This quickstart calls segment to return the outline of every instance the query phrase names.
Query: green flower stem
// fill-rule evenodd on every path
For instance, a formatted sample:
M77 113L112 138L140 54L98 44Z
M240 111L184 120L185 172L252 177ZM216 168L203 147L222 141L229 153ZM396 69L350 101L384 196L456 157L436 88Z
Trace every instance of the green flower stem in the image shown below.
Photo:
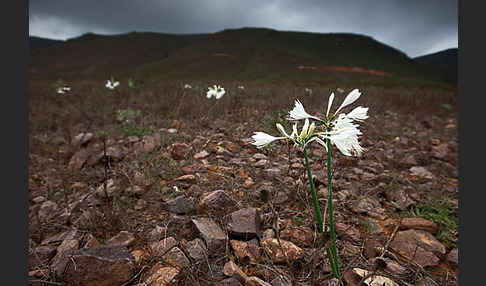
M308 156L305 148L304 146L303 150L309 181L311 189L314 207L317 219L318 225L318 232L321 233L323 232L323 221L316 193L315 188L312 177L311 170L310 171Z
M329 195L328 200L329 218L329 222L331 245L331 249L327 251L328 255L335 277L337 278L341 277L339 269L338 258L336 244L336 238L334 225L333 206L332 180L331 167L331 143L330 139L327 139L327 165L328 185Z

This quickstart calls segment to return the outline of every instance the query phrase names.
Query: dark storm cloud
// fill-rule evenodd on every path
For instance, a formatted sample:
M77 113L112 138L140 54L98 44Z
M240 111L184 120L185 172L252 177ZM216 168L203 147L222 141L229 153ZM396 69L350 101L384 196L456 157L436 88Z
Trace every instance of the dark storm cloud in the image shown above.
M396 48L412 57L458 46L458 0L432 0L422 1L400 0L346 0L335 1L311 0L307 1L285 0L269 0L265 1L251 0L240 1L230 0L172 0L113 0L97 1L29 0L29 34L48 38L63 39L75 37L87 32L103 34L114 34L132 31L148 31L168 33L212 33L228 28L253 27L266 27L281 30L306 31L319 33L346 32L369 35L379 41Z

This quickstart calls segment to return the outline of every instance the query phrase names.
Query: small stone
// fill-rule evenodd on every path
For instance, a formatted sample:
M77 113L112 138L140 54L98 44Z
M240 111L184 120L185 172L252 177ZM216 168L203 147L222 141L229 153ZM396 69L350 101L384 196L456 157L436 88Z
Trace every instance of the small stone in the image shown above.
M244 285L246 285L246 281L248 280L248 276L232 261L230 260L224 265L223 270L224 275L236 278L238 281Z
M177 268L182 268L186 267L190 265L190 261L188 259L182 251L182 250L177 247L173 247L173 248L169 250L166 254L163 255L162 259L169 264Z
M185 247L188 254L191 259L197 262L200 261L204 261L207 256L207 251L206 247L204 243L201 239L197 238L193 240L192 240L187 243Z
M335 229L338 234L342 239L356 243L360 243L360 233L357 229L352 226L347 225L342 223L335 223Z
M421 218L403 218L400 225L399 229L402 230L414 229L419 230L423 230L431 233L432 234L436 234L438 231L438 227L436 223L432 221Z
M458 258L459 260L458 253L458 248L454 248L454 249L450 251L446 257L446 261L451 265L454 266L458 266L459 264Z
M45 201L47 199L43 196L38 196L34 198L31 200L35 203L41 203Z
M144 281L146 285L153 286L166 286L173 285L173 281L177 276L180 272L180 269L174 267L170 267L164 266L161 262L157 262L148 272L146 277Z
M40 266L46 266L48 265L50 260L55 256L57 250L57 246L50 245L42 246L42 245L37 247L29 254L29 269L34 269Z
M264 170L264 175L266 179L271 180L277 178L281 176L281 170L278 168L269 168Z
M242 286L242 285L236 278L232 277L226 279L224 279L218 282L215 286Z
M248 260L249 262L256 263L260 257L261 253L261 249L258 244L258 240L257 239L253 239L249 241L248 242L236 240L231 240L229 241L231 246L235 253L238 258L238 261L242 262L243 261Z
M395 238L390 244L390 248L407 258L417 263L423 267L430 266L434 266L438 265L440 259L435 255L441 255L445 254L445 247L431 234L427 232L419 230L414 230L401 231L397 232Z
M257 208L246 208L234 212L229 215L227 226L227 230L231 236L247 240L260 236L260 218Z
M409 170L412 174L421 178L428 179L434 179L435 177L432 173L425 168L420 166L413 166L415 167L411 167Z
M49 200L44 202L43 202L38 212L39 219L42 221L45 221L50 219L54 217L58 208L58 205L54 202Z
M84 248L88 248L97 247L101 245L99 241L91 234L89 234L87 241L84 246Z
M106 242L106 245L117 245L129 247L130 246L135 242L135 236L131 233L127 231L120 231L117 235L113 237Z
M254 167L265 167L268 163L269 165L269 161L265 159L262 159L253 164Z
M370 197L367 197L360 200L355 204L352 206L352 210L355 212L359 213L363 213L367 214L372 217L379 219L384 219L386 218L385 213L385 209L382 208L380 203L379 201L375 199Z
M183 195L181 195L172 200L168 201L162 205L167 208L168 211L173 213L180 214L187 214L193 212L195 209L194 203Z
M207 150L203 150L199 152L194 155L193 158L197 160L206 158L207 157L211 154L206 151Z
M299 247L292 243L292 242L280 239L281 244L284 252L281 250L279 242L276 238L269 238L262 240L262 246L272 259L274 263L283 263L287 261L286 256L290 262L299 260L303 258L304 254L303 250Z
M184 143L172 143L174 144L170 145L169 150L172 157L173 158L176 160L178 160L187 159L188 156L190 151L192 150L192 147Z
M313 232L311 228L306 226L302 226L300 227L287 227L283 230L280 233L280 238L286 240L290 241L294 243L300 247L310 247L312 243L313 237Z
M249 277L246 281L246 286L272 286L272 285L266 282L255 276L251 276L253 277Z
M197 207L197 214L200 215L207 214L213 216L224 216L236 207L236 202L228 196L224 190L216 190L204 196L200 201Z
M178 244L176 240L172 237L168 237L160 241L151 243L150 246L152 253L155 257L159 257L162 256L168 251L174 247Z
M215 253L223 250L225 246L226 242L226 235L221 229L213 220L209 218L201 217L202 218L192 219L192 222L200 236L203 238L206 243L207 248L210 254L214 254Z
M71 143L74 148L78 148L87 144L93 138L93 134L91 133L81 133L74 137Z

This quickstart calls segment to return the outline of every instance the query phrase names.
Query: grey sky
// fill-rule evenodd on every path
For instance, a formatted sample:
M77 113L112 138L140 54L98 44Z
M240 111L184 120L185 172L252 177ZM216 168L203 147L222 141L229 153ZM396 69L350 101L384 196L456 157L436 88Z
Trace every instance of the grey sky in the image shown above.
M79 1L57 0L29 0L29 35L62 40L79 36L84 33L91 32L99 34L116 34L134 31L144 32L148 31L164 33L213 33L227 28L262 27L284 30L329 33L347 32L368 35L379 41L398 49L412 57L423 55L458 46L458 0L338 0L334 1L316 0L143 0L87 0Z

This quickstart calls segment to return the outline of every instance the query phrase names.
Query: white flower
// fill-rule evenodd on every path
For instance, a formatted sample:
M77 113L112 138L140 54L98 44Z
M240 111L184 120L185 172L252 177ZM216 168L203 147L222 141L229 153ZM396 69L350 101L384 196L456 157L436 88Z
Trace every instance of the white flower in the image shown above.
M190 89L193 87L191 85L187 84L185 84L184 87L184 89Z
M243 90L245 89L244 86L238 86L238 89Z
M306 113L303 106L297 99L294 108L289 114L290 118L294 120L305 119L314 119L325 125L325 131L317 133L321 140L313 139L323 146L327 149L327 145L323 142L328 139L346 156L361 155L363 148L359 145L358 136L362 134L358 128L359 126L353 122L356 121L362 121L368 118L367 111L369 109L361 106L356 107L348 114L342 113L338 114L341 109L353 103L359 98L361 94L358 89L353 89L346 97L341 105L334 114L330 116L330 111L334 98L334 94L333 92L329 98L325 119L321 119Z
M341 93L345 92L344 91L343 89L338 87L336 90Z
M263 132L256 132L252 137L254 141L252 144L257 146L257 148L261 148L276 140L282 139L286 139L290 140L299 146L303 148L309 143L315 140L321 144L325 143L319 138L317 133L314 135L315 126L314 122L310 124L308 119L306 119L301 131L300 135L297 130L297 123L294 123L291 135L288 135L281 124L277 123L276 126L279 131L283 136L281 137L275 137L271 135L267 134Z
M57 93L60 94L65 94L65 93L70 91L71 89L70 87L64 86L65 87L60 87L57 89Z
M277 140L286 138L284 137L275 137L266 133L262 132L255 132L252 138L254 141L252 144L256 146L258 148L262 148L274 141Z
M312 89L308 88L305 88L305 92L310 95L312 95Z
M311 115L306 112L302 104L299 100L295 100L295 104L293 109L289 112L290 119L293 120L299 120L309 118L315 119L319 121L321 121L322 120L318 118Z
M220 86L214 85L212 89L212 87L209 87L208 90L207 95L206 93L207 98L215 97L216 99L220 99L225 93L225 89Z
M105 85L106 88L113 90L119 85L119 82L117 81L111 80L107 80L107 81Z

